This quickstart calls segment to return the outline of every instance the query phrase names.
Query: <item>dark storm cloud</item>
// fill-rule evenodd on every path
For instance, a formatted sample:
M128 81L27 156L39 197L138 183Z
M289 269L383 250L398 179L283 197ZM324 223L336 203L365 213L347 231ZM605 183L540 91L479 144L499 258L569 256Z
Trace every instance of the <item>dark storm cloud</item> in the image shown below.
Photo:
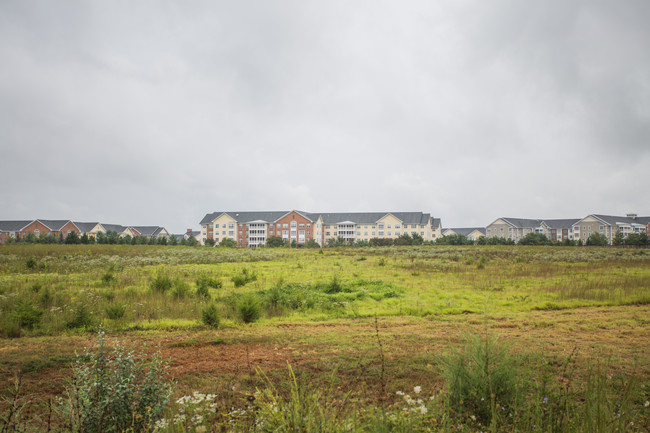
M162 224L176 232L196 225L205 213L221 209L302 209L320 211L424 210L442 218L445 225L483 225L502 215L529 217L579 217L589 213L650 213L643 195L648 179L650 123L650 5L646 1L533 2L507 1L464 1L395 3L370 1L318 4L306 2L35 2L7 1L0 3L0 94L1 218L70 218L134 224Z

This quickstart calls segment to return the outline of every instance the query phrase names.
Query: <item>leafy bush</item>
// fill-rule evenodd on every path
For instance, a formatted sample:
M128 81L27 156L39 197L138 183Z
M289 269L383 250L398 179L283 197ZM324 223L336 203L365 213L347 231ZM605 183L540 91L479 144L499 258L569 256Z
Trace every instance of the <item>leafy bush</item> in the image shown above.
M171 289L172 285L172 281L170 277L165 273L159 271L151 282L150 286L153 292L157 292L164 293Z
M63 404L61 408L69 423L68 428L72 431L95 433L99 432L106 433L132 431L137 432L150 431L154 423L160 418L172 392L172 388L166 377L164 365L157 355L150 361L132 350L127 350L116 344L111 354L106 348L104 332L100 331L98 339L99 346L96 353L86 352L85 357L78 357L73 369L73 387L68 390L69 397ZM84 363L86 357L90 362Z
M486 335L484 339L474 336L468 337L465 347L450 354L444 355L441 360L441 364L448 391L448 403L460 416L466 419L471 416L475 416L486 427L496 420L497 413L504 416L508 415L513 406L525 391L524 375L520 366L506 348L506 345L497 344L497 341Z
M35 293L39 293L42 288L42 286L39 282L35 283L30 287L31 291Z
M37 261L36 260L33 256L31 256L26 259L25 264L28 270L29 269L35 269L37 265Z
M197 285L196 295L201 298L203 298L209 300L211 299L211 295L210 295L208 287L204 285L199 285L198 287Z
M111 271L107 271L102 275L101 280L104 285L108 285L114 281L116 279Z
M190 288L189 284L184 281L180 279L176 279L173 284L173 288L172 293L173 297L177 299L182 299L186 297L190 294Z
M72 319L66 323L66 327L70 329L81 328L91 328L94 324L94 320L90 311L85 305L81 304L75 311Z
M240 299L237 306L239 316L241 320L245 323L250 323L254 322L258 320L260 316L260 302L258 298L253 294L247 294Z
M36 309L33 305L31 301L21 299L17 301L14 311L11 315L13 319L17 324L19 328L26 329L32 329L39 324L40 324L43 313L43 311Z
M197 277L196 281L196 285L199 286L204 286L217 289L222 287L222 283L219 280L204 273L202 273Z
M234 283L235 287L241 287L253 281L257 281L257 275L253 272L250 271L246 268L244 268L240 275L234 275L230 280Z
M218 327L220 323L220 318L216 307L214 303L212 303L208 306L202 310L202 322L205 324L215 328L219 328Z
M126 306L116 303L114 303L107 306L106 305L105 311L108 318L112 320L117 320L122 318L125 314L126 310Z

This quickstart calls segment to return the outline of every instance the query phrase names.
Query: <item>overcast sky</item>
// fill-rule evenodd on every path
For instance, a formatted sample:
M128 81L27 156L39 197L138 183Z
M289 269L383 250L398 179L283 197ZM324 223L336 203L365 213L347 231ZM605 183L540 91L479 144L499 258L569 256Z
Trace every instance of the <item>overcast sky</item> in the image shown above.
M650 3L646 0L606 1L524 0L370 1L48 1L0 0L0 219L66 219L134 225L161 225L176 233L196 227L206 213L223 210L388 211L424 211L441 218L444 227L484 226L501 216L529 218L579 218L591 213L650 215Z

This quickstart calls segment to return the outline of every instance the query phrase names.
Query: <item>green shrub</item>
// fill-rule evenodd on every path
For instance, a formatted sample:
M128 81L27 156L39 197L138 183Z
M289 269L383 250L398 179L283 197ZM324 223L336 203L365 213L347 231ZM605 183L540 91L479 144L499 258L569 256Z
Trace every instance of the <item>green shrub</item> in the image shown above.
M219 280L204 273L202 273L197 277L196 282L196 286L198 287L203 286L217 289L222 287L222 283Z
M190 288L189 284L184 281L180 279L176 279L173 284L172 296L177 299L183 299L187 297L190 293Z
M151 431L154 423L160 418L173 390L166 376L166 371L163 363L157 354L152 360L147 360L141 355L132 350L127 350L116 344L111 354L106 348L104 333L99 332L99 348L95 354L87 351L85 357L78 357L73 369L73 386L68 390L69 398L64 401L60 409L68 423L67 430L92 433L98 432L107 433L132 431L137 432Z
M168 291L172 288L172 280L166 273L158 272L154 278L151 282L150 286L153 292L157 292L164 293Z
M51 305L53 301L53 297L50 291L46 288L40 295L39 298L39 302L43 307L47 307Z
M115 280L115 276L114 275L111 271L107 271L102 275L101 280L104 285L108 285L112 283Z
M234 275L230 280L234 283L235 287L241 287L253 281L257 281L257 275L253 272L250 271L246 268L244 268L240 275Z
M460 417L466 419L473 415L482 424L487 426L496 421L496 416L508 416L515 407L516 402L524 395L526 384L526 375L522 374L522 368L514 357L508 351L505 344L499 344L497 340L486 336L482 339L477 336L468 337L465 347L450 354L443 355L441 365L448 392L448 404Z
M220 323L220 318L216 307L214 303L212 303L202 310L202 322L205 324L215 328L219 328L218 327Z
M331 280L326 284L324 288L324 292L328 294L332 294L341 292L343 289L343 287L337 276L333 276Z
M106 315L109 319L113 320L117 320L122 318L125 314L126 310L126 306L116 303L108 305L105 309Z
M254 322L258 320L260 316L260 302L258 298L253 294L247 294L240 299L237 306L239 316L241 320L245 323L250 323Z
M83 328L91 328L94 324L94 320L90 311L85 305L81 304L75 311L72 319L66 323L66 327L70 329Z
M42 286L39 282L35 283L30 287L31 291L35 293L39 293L42 288Z
M31 329L40 324L43 313L43 311L37 309L33 306L32 301L20 299L16 303L13 313L11 314L13 321L17 324L19 328L26 329Z
M37 261L36 260L33 256L31 256L26 259L25 264L28 270L29 269L35 269L37 265Z
M211 295L210 295L208 287L204 285L199 285L201 286L197 286L196 294L198 297L203 298L209 300L211 299Z

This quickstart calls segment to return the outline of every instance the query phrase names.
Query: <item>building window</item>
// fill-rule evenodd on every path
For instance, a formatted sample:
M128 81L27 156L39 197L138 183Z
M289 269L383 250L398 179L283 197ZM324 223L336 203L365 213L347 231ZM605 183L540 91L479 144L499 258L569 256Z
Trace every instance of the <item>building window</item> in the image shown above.
M34 232L35 235L38 236L39 236L40 232L39 229L35 229Z
M400 229L401 228L400 224L396 224L395 227L396 229Z
M384 232L383 231L379 231L379 236L382 237L384 236Z
M326 231L326 236L330 236L330 232L328 231Z
M383 224L379 224L379 230L383 230L384 228L384 224L382 223Z
M300 223L299 226L301 228L305 228L305 224L304 223Z
M228 228L234 228L234 223L229 223L228 226Z
M282 226L284 228L288 228L288 223L283 223Z
M309 230L307 230L307 234L308 236L311 235L311 231Z

